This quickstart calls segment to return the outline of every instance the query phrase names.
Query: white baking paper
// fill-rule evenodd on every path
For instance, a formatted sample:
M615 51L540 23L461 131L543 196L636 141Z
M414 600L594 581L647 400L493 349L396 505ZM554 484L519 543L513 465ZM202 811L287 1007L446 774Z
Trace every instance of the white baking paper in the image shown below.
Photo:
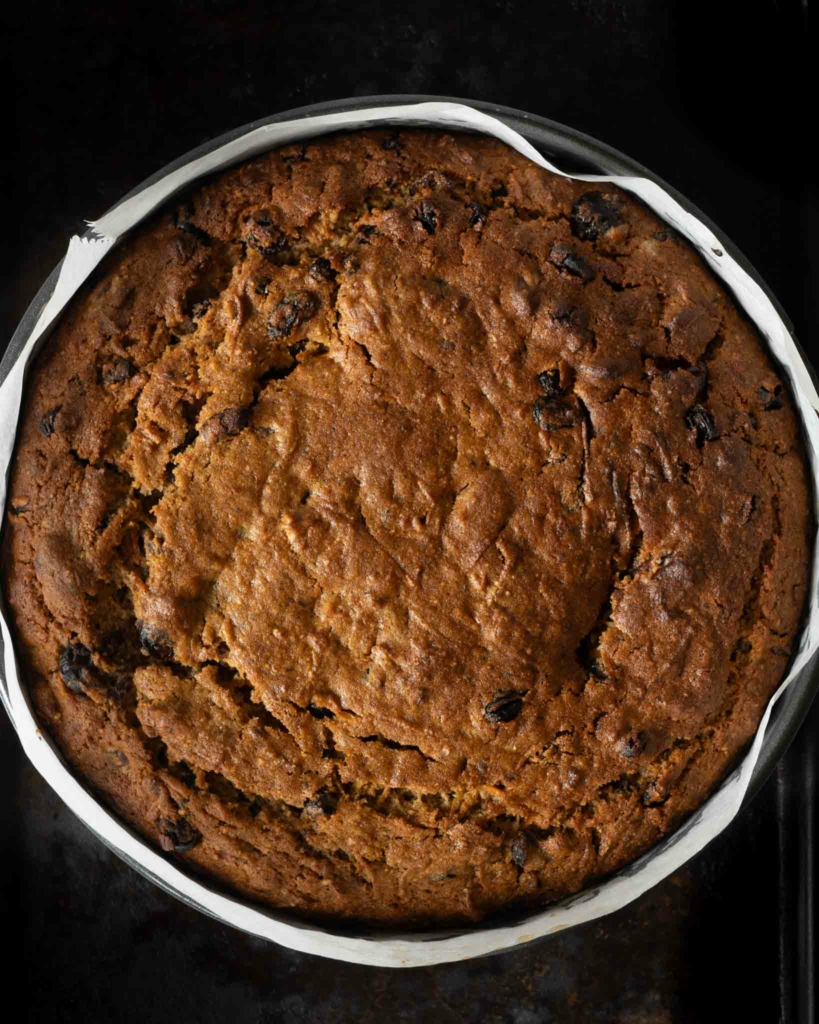
M774 703L819 648L819 605L816 594L818 544L814 547L810 612L788 676L771 700L748 754L715 794L690 817L682 827L608 881L525 918L522 923L445 932L402 934L381 932L353 937L305 924L218 893L186 874L107 811L68 770L49 738L39 730L17 671L8 625L0 615L6 687L0 679L0 693L31 762L68 805L106 843L175 895L240 929L303 952L369 965L400 967L429 965L489 954L599 917L621 908L681 866L727 826L740 807L756 763ZM70 299L117 239L192 180L277 146L342 129L364 128L386 122L460 129L493 134L541 166L561 174L520 135L495 118L462 104L434 102L315 116L260 127L175 170L92 224L96 239L72 238L54 293L43 310L21 355L0 387L0 507L5 505L8 470L21 403L24 371L33 351ZM804 423L815 497L819 476L819 396L788 330L763 290L725 251L720 239L655 183L645 178L575 175L585 181L612 181L638 196L698 249L712 271L722 278L766 339L790 383Z

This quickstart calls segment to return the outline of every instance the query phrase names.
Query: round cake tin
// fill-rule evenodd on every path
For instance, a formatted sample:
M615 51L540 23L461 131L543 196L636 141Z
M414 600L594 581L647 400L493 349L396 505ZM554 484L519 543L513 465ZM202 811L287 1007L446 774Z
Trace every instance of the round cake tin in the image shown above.
M391 95L376 97L360 97L312 105L287 111L251 123L215 138L182 156L147 179L121 200L113 209L178 168L261 126L329 114L427 102L462 103L498 119L516 131L564 172L647 178L661 187L716 235L724 249L765 292L791 334L815 385L817 377L795 337L790 321L758 273L732 242L692 203L652 172L615 149L575 130L542 117L491 103L434 96ZM745 806L758 791L790 743L804 718L819 687L819 673L815 656L785 691L774 708L744 802ZM23 348L55 287L60 269L59 264L41 287L22 319L0 364L0 383L4 380ZM177 897L205 912L219 917L195 900L168 885L147 866L103 838L98 837L136 870ZM495 925L490 922L466 930L490 933ZM3 666L0 658L0 696L4 688ZM327 925L317 931L334 933L334 926ZM337 933L352 936L350 929L339 928ZM522 921L536 913L531 911L516 918ZM435 933L426 933L425 940L435 942ZM196 880L204 889L213 891L208 883ZM439 937L452 937L453 930L449 929ZM285 920L289 919L287 914L273 914ZM146 850L154 848L140 839Z

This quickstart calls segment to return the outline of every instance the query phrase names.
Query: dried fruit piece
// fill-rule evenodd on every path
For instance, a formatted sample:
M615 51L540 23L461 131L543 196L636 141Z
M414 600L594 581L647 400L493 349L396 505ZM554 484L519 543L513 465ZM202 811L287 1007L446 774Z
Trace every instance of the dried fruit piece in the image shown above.
M701 405L697 404L691 407L685 414L685 425L690 429L696 430L698 447L702 447L704 442L716 440L720 436L711 413Z
M538 397L533 406L533 418L540 428L547 431L553 431L570 428L576 425L580 419L580 412L576 402L562 395L558 397Z
M413 194L423 190L431 192L450 191L452 187L452 182L445 174L438 170L430 169L410 184L410 189Z
M486 222L487 214L486 208L477 200L473 200L467 205L470 212L469 219L470 226L475 227L481 226Z
M276 225L270 213L265 210L257 211L245 227L247 244L266 258L273 258L287 247L287 238L283 231Z
M619 201L615 195L594 191L583 194L573 205L571 220L574 235L585 241L593 241L613 228L623 223L619 210Z
M209 418L201 428L200 435L205 443L211 443L222 438L237 435L246 427L249 420L249 414L247 409L230 407Z
M559 244L552 248L549 258L554 265L574 276L581 278L584 282L588 282L594 279L596 275L594 270L583 257L567 246Z
M173 647L170 639L167 634L148 623L142 622L137 622L137 627L142 650L145 655L161 661L170 660L173 656Z
M210 236L207 232L185 219L176 219L176 227L183 232L191 236L205 245L210 246L212 241Z
M519 715L523 707L523 693L514 690L500 693L485 706L484 712L487 719L491 724L498 724L511 722Z
M771 391L763 386L758 389L758 394L764 411L769 411L777 410L783 408L784 403L781 397L782 389L782 385L777 385L773 391Z
M198 845L202 838L201 833L184 818L173 820L165 818L160 818L156 821L159 835L159 843L162 849L167 852L186 852Z
M255 232L248 235L247 242L250 247L261 254L266 258L272 258L282 251L286 245L286 238L282 234L274 240L267 242Z
M438 224L438 211L429 201L423 200L417 213L414 219L419 222L426 232L431 235L435 234Z
M123 358L115 358L112 362L105 365L102 371L102 379L105 384L114 384L121 383L133 376L137 371L136 367L128 360Z
M293 329L314 316L319 306L318 300L314 294L308 291L300 292L284 297L271 314L268 323L268 334L273 340L289 336Z
M512 860L515 865L522 868L525 864L528 856L528 841L525 835L521 833L515 836L510 845L510 855Z
M538 384L541 389L543 396L547 398L555 398L564 394L560 384L560 369L554 368L542 372L537 376Z
M128 756L122 751L118 749L112 749L105 752L105 757L110 766L117 769L122 770L128 767L130 762Z
M238 434L247 425L248 419L248 413L247 409L235 408L228 408L219 415L222 422L222 427L225 433L232 436Z
M55 431L55 418L61 407L57 406L44 414L41 419L39 426L41 434L46 437L50 437Z
M84 693L84 685L88 680L87 670L91 664L91 655L87 647L79 642L72 642L62 649L59 660L59 670L62 678L68 689L75 693Z
M322 257L313 260L307 271L314 280L327 281L332 280L335 275L329 260Z

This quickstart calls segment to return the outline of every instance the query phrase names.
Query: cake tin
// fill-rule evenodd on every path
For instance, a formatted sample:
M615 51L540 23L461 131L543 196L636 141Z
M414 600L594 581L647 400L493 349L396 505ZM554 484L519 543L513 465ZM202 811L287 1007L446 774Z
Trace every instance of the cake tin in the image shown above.
M653 181L716 235L725 253L729 254L765 292L790 333L815 385L819 385L815 372L794 335L792 325L776 299L752 265L716 225L692 203L651 171L615 149L569 127L522 111L490 103L436 96L392 95L341 100L292 109L245 125L222 135L185 154L144 181L115 205L112 210L177 168L205 155L256 128L285 121L314 118L321 115L424 102L463 103L498 119L516 131L565 173L642 177ZM816 655L780 697L773 711L743 806L753 798L788 747L809 709L819 684ZM60 263L43 284L22 319L10 342L0 365L0 383L4 380L22 350L54 288L60 271ZM168 885L145 865L99 837L137 871L167 891L205 913L209 911ZM492 932L491 922L457 930L456 934L472 931ZM7 696L2 661L0 657L0 696L5 702ZM318 931L352 935L348 929L326 926ZM304 922L289 918L287 914L273 912L274 917L302 926ZM522 922L538 913L530 911L515 919ZM213 892L218 889L197 878L197 882ZM453 937L453 929L441 933L441 938ZM433 942L436 935L427 932L426 939ZM148 842L140 840L146 849L154 849ZM374 934L360 928L358 935ZM84 237L94 237L90 229Z

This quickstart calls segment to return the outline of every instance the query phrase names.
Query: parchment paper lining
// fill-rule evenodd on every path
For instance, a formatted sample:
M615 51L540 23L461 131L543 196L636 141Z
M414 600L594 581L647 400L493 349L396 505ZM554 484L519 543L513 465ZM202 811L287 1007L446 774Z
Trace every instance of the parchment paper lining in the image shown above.
M21 685L7 621L0 614L5 680L0 679L0 695L32 763L71 809L113 849L170 892L227 923L296 950L363 964L398 967L422 966L488 954L596 918L619 909L676 870L727 826L739 809L749 784L774 704L819 648L819 545L814 545L809 616L797 645L790 672L769 703L753 743L741 764L712 796L677 830L608 881L514 923L445 933L346 935L308 925L216 892L192 878L131 831L101 805L69 771L50 739L38 729L25 688ZM8 471L21 406L25 369L67 303L118 239L191 181L280 145L343 129L363 128L388 123L441 127L480 132L496 136L544 168L563 174L516 132L497 119L463 104L431 102L315 116L260 127L173 171L92 224L94 239L72 238L52 296L43 309L22 352L0 387L0 506L5 507ZM572 175L581 181L611 181L636 195L695 246L714 273L722 278L764 337L787 377L803 420L816 502L819 477L819 397L804 363L782 319L760 286L726 253L713 233L658 185L645 178L596 175Z

